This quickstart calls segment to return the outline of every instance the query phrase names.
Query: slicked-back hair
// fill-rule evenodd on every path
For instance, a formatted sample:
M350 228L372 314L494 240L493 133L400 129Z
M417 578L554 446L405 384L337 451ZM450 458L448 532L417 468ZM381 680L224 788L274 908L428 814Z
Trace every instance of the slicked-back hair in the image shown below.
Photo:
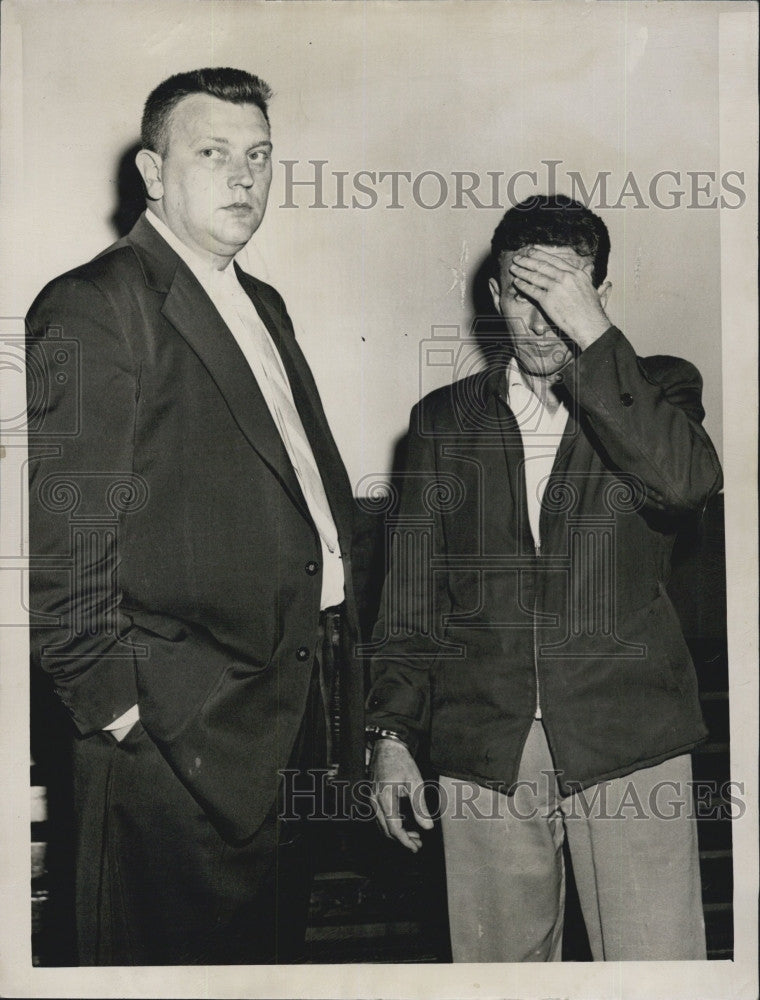
M200 69L174 75L164 81L153 90L146 101L142 119L141 134L143 148L165 155L168 145L170 118L173 110L182 99L195 93L204 93L222 100L237 104L253 104L260 109L269 124L268 102L273 94L269 85L258 77L245 71L233 68L222 67Z
M494 232L491 244L491 255L495 276L500 279L500 263L502 255L532 244L572 247L580 256L594 258L592 281L595 287L599 287L606 277L610 248L609 232L602 219L579 202L562 195L538 195L527 199L508 210Z

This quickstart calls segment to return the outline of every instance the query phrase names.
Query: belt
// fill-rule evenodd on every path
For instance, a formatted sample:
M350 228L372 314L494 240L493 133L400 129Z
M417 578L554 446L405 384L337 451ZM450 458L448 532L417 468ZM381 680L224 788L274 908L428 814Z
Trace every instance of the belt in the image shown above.
M323 609L320 612L319 621L321 625L332 622L339 623L340 618L345 609L345 603L340 604Z

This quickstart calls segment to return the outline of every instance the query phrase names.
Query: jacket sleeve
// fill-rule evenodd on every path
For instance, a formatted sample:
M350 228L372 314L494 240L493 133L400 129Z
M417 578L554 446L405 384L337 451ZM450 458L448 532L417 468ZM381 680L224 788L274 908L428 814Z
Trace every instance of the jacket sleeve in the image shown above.
M137 702L133 649L117 635L119 544L125 510L148 499L144 488L132 472L132 443L136 397L134 366L114 306L96 284L73 275L57 279L38 296L27 318L27 393L29 460L30 629L32 662L51 674L56 690L84 735L112 722Z
M701 400L702 379L696 368L686 360L670 357L638 358L630 343L619 329L612 327L578 356L568 374L565 385L590 423L601 448L614 468L637 477L643 485L647 504L657 509L674 513L699 512L722 485L722 475L715 449L701 424L704 416Z
M436 467L436 445L434 436L420 433L424 400L411 411L406 457L403 470L398 478L401 485L398 507L390 511L385 524L386 577L372 643L373 654L370 664L371 686L367 701L367 724L397 731L414 753L429 725L430 707L430 671L440 653L441 628L444 616L452 608L444 573L431 570L431 555L444 551L442 523L433 498L440 485Z

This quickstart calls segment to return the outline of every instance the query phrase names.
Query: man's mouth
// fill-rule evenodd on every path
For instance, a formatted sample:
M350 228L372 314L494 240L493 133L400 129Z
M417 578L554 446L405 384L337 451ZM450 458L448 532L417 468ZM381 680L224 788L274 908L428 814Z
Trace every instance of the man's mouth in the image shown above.
M556 352L563 353L567 351L567 347L558 337L554 336L541 337L533 335L531 336L523 336L515 340L516 344L524 349L543 355L552 354Z
M561 353L559 354L565 353L567 349L561 341L555 339L552 341L545 341L533 340L532 345L540 354Z
M249 202L235 202L223 207L225 210L233 212L246 213L252 211L253 207Z

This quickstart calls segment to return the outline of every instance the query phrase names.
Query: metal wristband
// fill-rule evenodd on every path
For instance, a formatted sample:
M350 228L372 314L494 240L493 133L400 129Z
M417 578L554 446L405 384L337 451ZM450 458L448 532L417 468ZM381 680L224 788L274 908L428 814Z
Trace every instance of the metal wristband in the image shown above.
M407 747L407 741L397 732L393 730L384 728L377 726L366 726L365 733L368 739L374 743L380 739L388 739L400 743Z

